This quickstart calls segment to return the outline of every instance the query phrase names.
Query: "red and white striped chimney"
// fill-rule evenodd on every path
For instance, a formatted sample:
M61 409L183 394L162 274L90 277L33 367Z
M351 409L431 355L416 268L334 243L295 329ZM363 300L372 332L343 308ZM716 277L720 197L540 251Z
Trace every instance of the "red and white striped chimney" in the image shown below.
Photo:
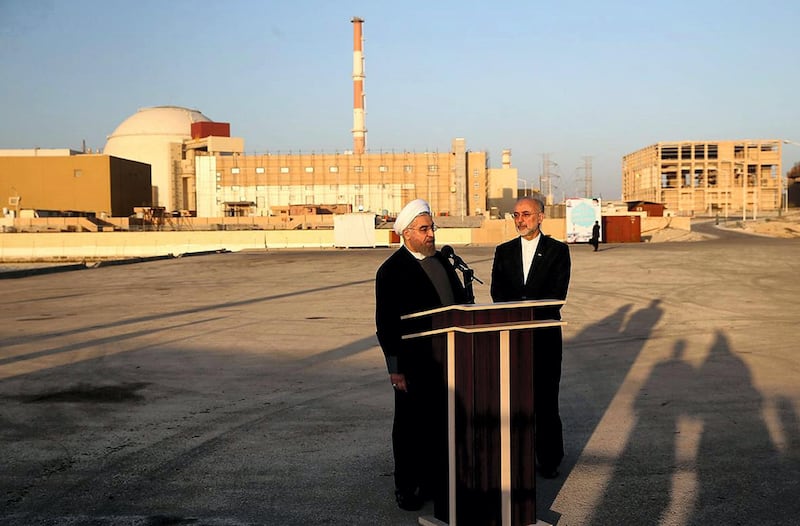
M355 16L351 21L354 26L353 79L354 90L353 127L353 148L355 154L364 154L366 146L365 106L364 83L364 66L362 25L364 20Z

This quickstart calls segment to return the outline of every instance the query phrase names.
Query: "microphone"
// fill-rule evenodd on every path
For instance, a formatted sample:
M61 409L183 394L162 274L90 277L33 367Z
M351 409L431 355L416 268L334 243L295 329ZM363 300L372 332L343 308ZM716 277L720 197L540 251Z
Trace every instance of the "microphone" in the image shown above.
M470 270L468 266L459 256L455 254L454 249L448 245L444 245L441 249L442 255L448 259L452 259L454 267L459 270Z
M441 249L441 252L444 257L448 259L452 259L454 268L461 271L464 277L465 285L469 298L469 303L474 303L474 295L472 292L472 280L482 284L484 283L474 275L474 271L457 255L455 253L452 247L448 245L444 245Z

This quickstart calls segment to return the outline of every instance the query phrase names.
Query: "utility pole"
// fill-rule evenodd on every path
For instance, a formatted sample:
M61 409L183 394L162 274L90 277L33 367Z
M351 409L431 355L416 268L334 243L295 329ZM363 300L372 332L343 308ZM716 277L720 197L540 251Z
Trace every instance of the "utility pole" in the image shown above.
M584 167L578 167L575 171L582 169L584 170L584 177L582 180L584 183L584 197L588 198L592 198L593 194L592 179L592 156L584 156Z
M584 156L584 186L585 196L587 199L593 197L592 178L592 156Z
M543 154L542 173L540 177L540 190L545 196L547 206L553 204L553 192L552 179L553 175L550 171L550 166L552 165L557 167L559 164L549 159L549 153Z

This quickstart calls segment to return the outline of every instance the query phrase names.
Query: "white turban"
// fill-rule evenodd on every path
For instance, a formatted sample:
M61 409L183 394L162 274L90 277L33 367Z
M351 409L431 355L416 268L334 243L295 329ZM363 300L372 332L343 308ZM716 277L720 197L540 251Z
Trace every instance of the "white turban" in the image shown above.
M398 235L402 235L402 233L413 221L419 214L430 214L431 212L429 205L424 199L416 199L407 204L398 214L394 224L394 230Z

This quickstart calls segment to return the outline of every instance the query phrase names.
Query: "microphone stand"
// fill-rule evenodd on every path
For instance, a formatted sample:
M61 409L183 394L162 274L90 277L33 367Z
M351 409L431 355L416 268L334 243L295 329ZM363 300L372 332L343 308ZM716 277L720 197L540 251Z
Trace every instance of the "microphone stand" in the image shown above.
M467 303L474 304L474 292L472 282L475 278L474 276L474 272L471 268L466 270L462 270L463 279L465 286L465 290L467 294Z
M467 303L474 304L474 292L472 282L476 281L483 285L483 282L474 275L474 270L469 267L453 250L449 245L445 245L442 249L442 254L446 258L453 261L452 262L453 267L461 272L465 290L467 297Z
M474 270L468 267L459 256L453 255L455 268L461 271L467 297L467 303L474 304L475 300L473 286L473 281L476 281L481 284L485 283L474 275Z

